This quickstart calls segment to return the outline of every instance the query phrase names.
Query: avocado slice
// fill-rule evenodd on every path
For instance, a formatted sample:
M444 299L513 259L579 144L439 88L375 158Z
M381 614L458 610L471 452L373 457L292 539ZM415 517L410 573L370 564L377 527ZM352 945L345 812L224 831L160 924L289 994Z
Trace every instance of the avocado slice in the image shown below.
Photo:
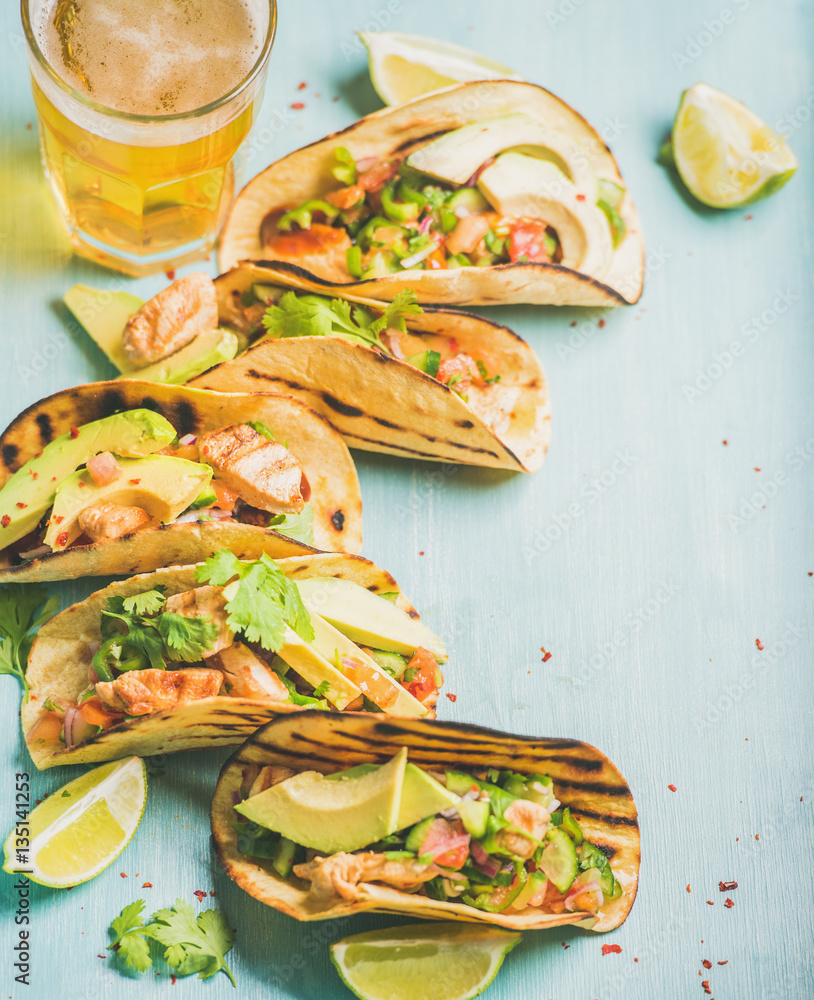
M543 219L556 230L563 250L562 265L600 278L606 274L612 261L613 249L611 233L606 217L553 163L516 153L505 153L483 171L478 182L479 189L502 215Z
M372 670L381 681L382 698L374 691L363 692L379 707L391 714L403 717L425 717L429 710L415 698L367 654L336 628L309 608L311 621L315 634L311 644L327 661L336 663L336 658L349 657L363 664Z
M120 459L122 473L115 481L103 486L96 485L86 469L76 471L58 486L44 542L56 551L62 551L82 533L77 520L80 512L90 506L105 502L128 506L138 506L163 523L169 523L190 506L208 485L212 475L211 467L183 459L160 455L151 455L144 458Z
M70 311L117 369L121 372L130 371L132 367L123 349L122 336L126 323L144 304L143 300L126 292L118 291L97 290L78 283L64 295L63 300Z
M374 648L411 656L420 645L431 651L440 662L445 662L448 657L442 640L422 623L414 619L387 600L350 581L336 578L313 577L296 582L301 596L308 610L319 615L356 643Z
M202 332L193 341L171 355L149 366L138 369L130 368L117 377L121 379L137 379L173 385L182 385L220 363L231 360L237 355L240 345L239 337L232 331L220 328Z
M148 409L134 409L97 420L54 439L36 456L22 466L6 483L0 492L0 510L5 526L0 529L0 549L8 546L32 531L53 503L57 488L67 477L97 453L110 451L119 456L134 457L146 456L167 446L176 436L175 428L161 415Z
M284 644L276 651L278 656L302 677L307 683L316 688L326 680L329 685L323 696L340 711L362 695L362 691L339 671L336 667L311 644L302 639L291 628L285 628ZM320 625L316 615L312 615L312 624L316 635Z
M502 152L515 149L530 156L552 161L572 182L591 204L596 202L598 195L598 182L584 150L580 143L565 133L549 127L522 112L479 121L447 133L413 153L407 159L408 166L451 184L464 184L483 163Z
M408 762L406 766L398 819L397 830L403 830L445 809L462 805L460 797L447 789L418 766ZM370 763L356 766L327 776L328 780L346 781L377 770L380 765Z
M388 836L398 830L399 812L407 760L407 750L403 747L386 765L347 781L331 780L317 771L304 771L275 785L235 806L236 810L251 821L277 832L298 844L318 850L325 854L357 850Z

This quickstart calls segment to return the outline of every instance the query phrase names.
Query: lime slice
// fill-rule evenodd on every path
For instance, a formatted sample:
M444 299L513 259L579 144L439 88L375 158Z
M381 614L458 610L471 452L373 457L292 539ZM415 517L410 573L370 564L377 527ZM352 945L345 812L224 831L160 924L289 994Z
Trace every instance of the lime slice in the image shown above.
M15 828L5 842L4 871L12 873L27 869L31 880L53 888L73 886L94 877L111 864L132 839L143 814L146 798L146 774L143 762L139 757L131 757L93 769L54 792L31 812L28 821L28 849L24 848Z
M359 32L359 36L368 50L370 76L374 87L386 105L392 105L406 102L425 94L456 83L484 79L522 79L509 68L469 49L450 43L422 36L392 32Z
M734 208L770 195L784 185L798 167L797 159L784 140L744 105L728 95L700 82L683 93L673 127L672 142L674 160L681 177L692 194L701 202L715 208Z
M520 934L470 924L422 923L367 932L345 938L331 946L331 958L345 984L363 1000L468 1000L479 995L492 981L501 967L504 957L520 941Z

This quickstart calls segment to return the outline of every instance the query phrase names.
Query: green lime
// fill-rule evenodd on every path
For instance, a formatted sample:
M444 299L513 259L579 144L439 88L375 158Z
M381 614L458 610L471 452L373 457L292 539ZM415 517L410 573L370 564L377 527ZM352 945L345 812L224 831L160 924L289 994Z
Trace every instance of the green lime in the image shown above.
M692 194L701 202L714 208L735 208L772 194L785 184L798 167L797 159L785 141L742 103L706 84L700 83L683 92L673 127L672 138L672 154L680 176Z
M136 756L97 767L75 779L53 793L31 812L28 819L28 849L21 846L16 827L5 841L4 871L13 873L25 868L33 871L28 876L31 880L53 888L73 886L97 875L115 860L131 840L139 824L145 808L147 786L144 762Z
M421 923L368 932L344 938L331 946L331 958L345 984L362 1000L470 1000L488 987L501 967L505 955L517 945L522 935L475 924Z

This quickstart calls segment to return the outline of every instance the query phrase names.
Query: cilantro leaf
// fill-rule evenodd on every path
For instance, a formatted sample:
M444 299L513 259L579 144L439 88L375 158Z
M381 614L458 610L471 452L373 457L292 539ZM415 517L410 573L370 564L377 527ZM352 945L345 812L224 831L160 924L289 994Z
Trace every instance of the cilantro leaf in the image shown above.
M372 324L371 329L378 333L386 329L395 329L406 333L406 326L405 317L422 314L423 310L417 303L415 294L412 290L406 289L397 294L392 301L388 303L381 317Z
M142 913L146 904L143 899L139 899L124 907L119 916L113 919L110 925L116 936L107 948L111 949L119 944L124 936L135 929L143 927Z
M146 663L142 666L137 665L138 657L132 659L132 650L136 650L148 661L151 668L161 670L166 669L164 641L157 627L152 624L143 624L130 630L122 644L121 661L113 665L120 669L146 669ZM124 666L131 659L133 660L132 665Z
M168 658L173 661L194 662L202 658L203 652L211 647L218 635L218 627L207 617L195 617L189 618L173 613L163 613L158 620L158 630L163 640Z
M330 681L326 679L321 682L313 691L313 697L318 699L324 697L327 693L330 687Z
M284 514L275 516L268 526L281 534L309 545L314 545L313 524L313 509L310 503L306 503L300 513Z
M274 443L276 440L271 430L261 421L247 421L248 426Z
M142 898L127 905L111 923L111 927L115 934L115 939L106 947L116 950L119 956L123 958L126 967L141 972L147 971L153 966L149 951L149 945L145 937L150 935L148 929L143 926L142 913L146 904Z
M259 642L264 649L276 651L283 645L285 627L288 626L307 642L313 641L314 634L309 615L303 604L297 587L266 554L254 562L242 562L228 550L224 549L209 558L196 571L196 580L224 587L229 627L236 633L242 633L249 642Z
M287 677L275 671L282 682L289 692L289 700L292 704L303 707L308 707L328 710L328 706L327 702L319 697L303 695L298 692L294 683ZM329 682L322 682L314 692L314 696L322 685Z
M222 969L236 987L234 976L225 961L225 956L233 946L234 937L224 915L216 909L207 910L196 917L192 906L181 899L177 899L174 908L159 910L154 914L148 927L151 936L165 946L164 959L182 976L197 972L200 979L210 978Z
M122 599L121 604L123 611L133 615L144 616L156 614L160 611L166 601L164 585L158 585L154 589Z
M33 640L33 633L59 611L60 601L56 596L49 597L45 588L39 586L12 584L0 588L0 673L15 675L22 684L27 698L28 686L25 676L27 662Z
M344 147L337 147L334 153L337 164L332 167L332 172L335 178L347 186L354 184L357 177L357 167L354 158L348 149Z

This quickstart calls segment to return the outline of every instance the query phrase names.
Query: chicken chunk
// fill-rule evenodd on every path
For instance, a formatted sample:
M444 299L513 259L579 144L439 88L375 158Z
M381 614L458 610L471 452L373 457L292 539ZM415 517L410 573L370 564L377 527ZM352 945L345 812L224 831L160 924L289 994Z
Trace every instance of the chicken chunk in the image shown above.
M467 402L471 410L488 426L498 435L504 434L510 427L512 415L520 399L521 391L518 386L503 386L497 384L482 386L472 384L467 391Z
M111 682L96 683L95 690L103 706L111 711L125 713L129 715L145 715L157 712L171 710L191 702L217 695L224 677L219 670L204 668L185 668L178 670L167 670L149 669L128 671Z
M86 508L80 512L77 519L80 529L94 542L108 542L147 527L153 522L151 516L140 507L119 505L108 502L103 502Z
M341 852L326 858L315 858L311 863L294 865L294 873L300 878L311 881L310 896L319 901L326 901L338 897L351 901L359 898L358 884L364 882L374 882L383 883L398 889L411 890L432 879L437 874L432 867L412 860L388 860L382 853L370 852L355 854Z
M249 793L249 798L293 776L296 772L293 770L285 767L272 765L268 765L262 767L251 785Z
M147 366L173 354L207 330L214 330L218 324L217 293L212 279L204 273L195 273L179 279L143 305L127 322L122 339L123 347L129 361L137 368Z
M496 216L492 213L484 213L482 214L470 214L460 219L455 227L448 235L446 241L446 248L449 253L455 255L462 253L470 253L474 251L489 229Z
M545 834L550 818L549 812L540 804L524 799L517 799L504 811L504 818L515 827L528 833L528 837L509 829L503 829L495 836L498 846L524 859L530 858Z
M301 490L303 471L300 462L282 445L269 439L245 423L221 428L203 435L198 441L201 461L210 465L226 487L235 492L250 505L274 513L294 513L303 510L304 502Z
M276 673L244 644L237 642L221 650L212 664L223 672L226 684L230 686L230 696L267 700L289 701L289 691Z
M234 641L234 635L227 623L226 601L221 587L206 585L168 597L164 611L190 618L201 617L209 618L218 628L218 634L212 646L201 654L205 660L230 646Z

